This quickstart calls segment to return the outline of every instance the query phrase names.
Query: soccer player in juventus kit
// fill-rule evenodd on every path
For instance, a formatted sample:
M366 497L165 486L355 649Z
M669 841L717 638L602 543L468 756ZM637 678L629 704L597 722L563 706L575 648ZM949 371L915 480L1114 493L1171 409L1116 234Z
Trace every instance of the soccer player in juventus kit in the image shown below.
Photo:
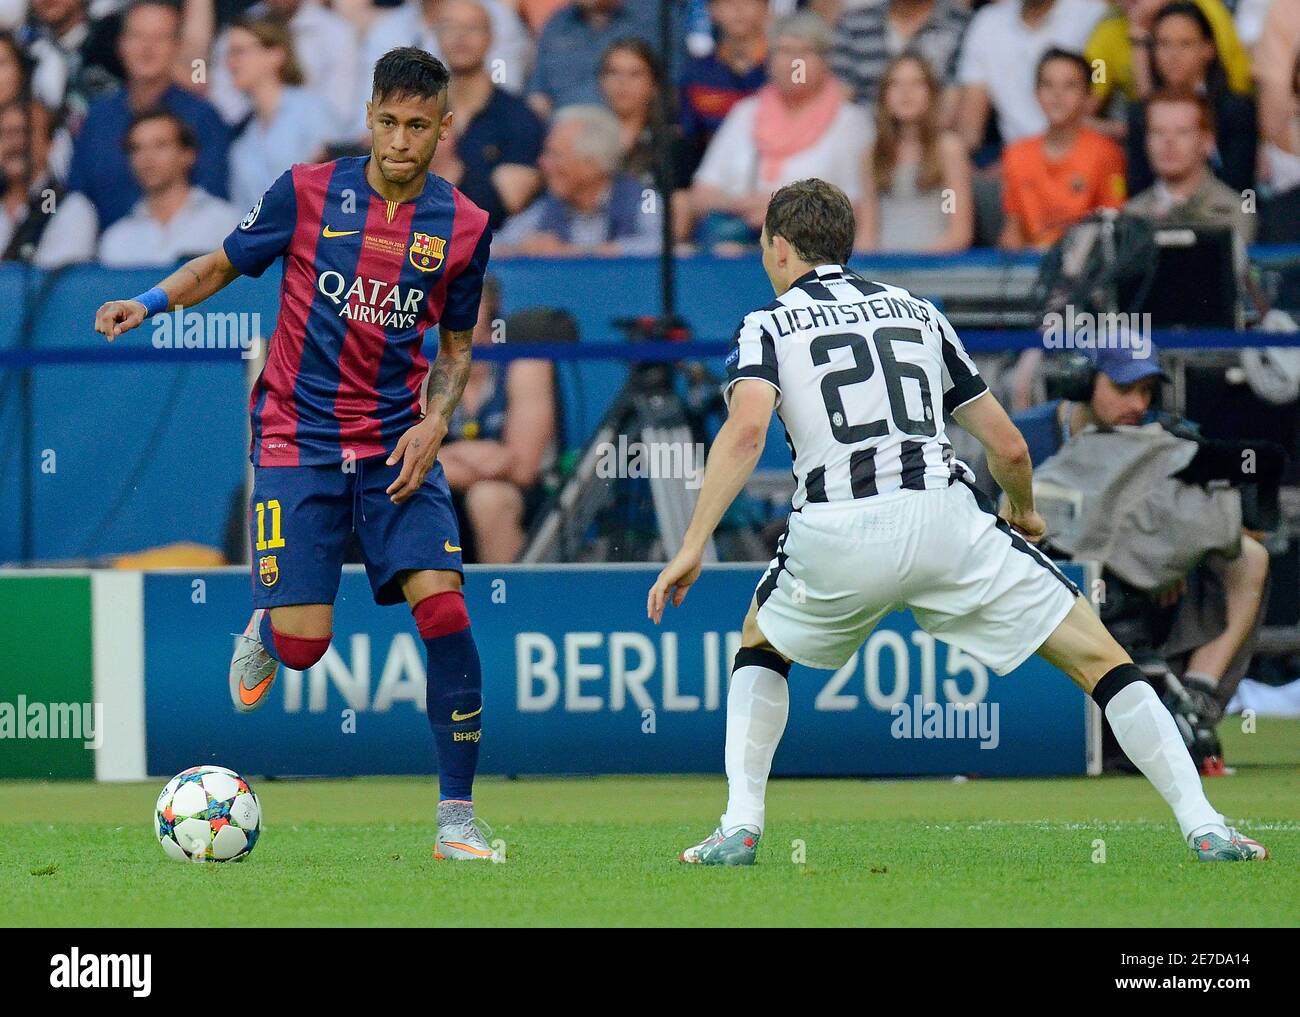
M798 483L789 522L745 619L728 691L725 762L730 795L716 833L681 853L683 862L712 865L753 864L764 825L766 787L773 756L787 722L790 661L825 670L842 667L887 612L909 606L921 627L1005 674L1036 652L1064 672L1100 705L1121 746L1174 811L1184 838L1204 862L1267 858L1264 847L1230 828L1210 804L1173 718L1076 588L1035 546L1046 527L1034 507L1030 460L1024 440L981 378L951 326L933 304L896 287L868 281L843 267L853 249L854 215L847 197L834 186L813 178L788 185L771 197L761 238L763 263L778 299L743 319L727 362L728 419L714 441L693 518L681 548L648 592L647 614L658 624L668 603L679 607L700 573L703 550L724 512L748 479L761 453L772 411L777 408L787 433ZM977 498L970 470L952 453L943 422L950 414L986 448L991 471L1009 500L1001 518Z
M438 142L450 129L447 67L422 49L397 48L377 61L366 121L373 133L372 154L286 170L218 249L193 260L138 298L109 301L97 311L96 328L111 340L158 312L203 301L241 275L260 276L274 261L283 260L279 313L266 364L250 396L254 482L251 513L253 613L230 662L229 685L234 708L245 713L264 705L280 664L302 670L319 661L330 645L333 610L347 537L355 528L377 604L408 603L427 651L427 709L437 751L440 789L434 857L489 861L494 855L473 819L472 786L478 758L482 712L480 663L464 602L457 522L437 453L468 377L471 345L492 238L487 215L448 182L427 171ZM439 349L432 368L421 351L426 333L437 329ZM421 387L428 376L427 408L422 415Z

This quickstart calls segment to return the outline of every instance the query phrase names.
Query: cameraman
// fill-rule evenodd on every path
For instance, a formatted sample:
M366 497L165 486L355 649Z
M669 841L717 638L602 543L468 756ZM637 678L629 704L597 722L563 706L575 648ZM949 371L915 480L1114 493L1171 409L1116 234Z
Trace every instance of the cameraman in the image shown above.
M1157 419L1152 412L1160 381L1169 380L1158 365L1157 349L1150 343L1148 357L1138 357L1130 349L1109 349L1089 351L1095 370L1090 399L1085 402L1073 402L1063 399L1051 400L1014 415L1013 419L1027 442L1033 464L1039 465L1058 452L1064 443L1091 424L1105 429L1123 425L1137 425Z
M1268 554L1256 535L1243 528L1236 555L1212 550L1175 583L1147 593L1158 608L1176 609L1170 633L1161 650L1181 677L1183 684L1212 698L1221 713L1249 665L1255 635L1262 614L1269 569ZM1092 374L1087 400L1056 399L1015 415L1013 419L1026 439L1036 471L1087 429L1104 432L1120 427L1157 423L1179 437L1197 440L1196 427L1153 409L1160 382L1168 379L1159 368L1153 343L1142 355L1131 349L1089 350Z

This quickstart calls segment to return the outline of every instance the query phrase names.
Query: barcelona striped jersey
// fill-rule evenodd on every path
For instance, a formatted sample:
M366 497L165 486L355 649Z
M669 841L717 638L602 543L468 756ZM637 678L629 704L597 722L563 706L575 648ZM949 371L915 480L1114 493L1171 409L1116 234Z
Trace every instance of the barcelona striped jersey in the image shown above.
M447 181L430 173L421 195L404 202L389 202L371 187L364 173L369 155L316 164L299 164L282 174L223 243L226 255L239 273L259 277L274 260L284 259L279 312L264 367L250 395L252 463L261 466L322 465L390 453L402 433L419 420L421 391L429 363L422 350L426 331L437 324L456 331L472 329L476 323L491 239L487 215Z

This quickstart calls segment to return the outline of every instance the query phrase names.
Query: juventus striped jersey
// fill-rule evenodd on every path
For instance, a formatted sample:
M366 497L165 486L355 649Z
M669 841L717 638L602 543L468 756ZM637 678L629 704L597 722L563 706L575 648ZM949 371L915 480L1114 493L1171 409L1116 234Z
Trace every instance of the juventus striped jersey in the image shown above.
M869 281L839 265L822 265L799 278L778 300L744 317L727 360L726 398L741 379L759 379L775 388L797 484L793 505L849 501L898 490L946 487L959 477L975 480L968 467L957 458L945 434L944 417L988 390L950 324L934 305L898 287Z
M260 276L273 261L283 260L279 313L264 368L251 394L252 460L258 466L336 465L345 456L364 458L391 452L402 432L419 420L421 387L429 365L422 349L426 332L438 324L457 331L475 327L491 238L487 215L447 181L430 173L421 195L406 202L387 201L370 187L364 172L369 155L312 165L299 164L284 172L224 241L226 255L241 275Z

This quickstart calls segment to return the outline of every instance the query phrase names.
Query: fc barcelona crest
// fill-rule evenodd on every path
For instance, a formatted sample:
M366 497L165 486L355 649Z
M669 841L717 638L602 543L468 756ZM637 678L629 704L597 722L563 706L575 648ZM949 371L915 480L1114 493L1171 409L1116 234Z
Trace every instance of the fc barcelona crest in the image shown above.
M408 253L409 262L419 270L425 272L434 272L443 265L446 245L446 239L415 231Z
M268 555L259 558L259 578L264 586L271 587L278 581L279 573L276 555Z

